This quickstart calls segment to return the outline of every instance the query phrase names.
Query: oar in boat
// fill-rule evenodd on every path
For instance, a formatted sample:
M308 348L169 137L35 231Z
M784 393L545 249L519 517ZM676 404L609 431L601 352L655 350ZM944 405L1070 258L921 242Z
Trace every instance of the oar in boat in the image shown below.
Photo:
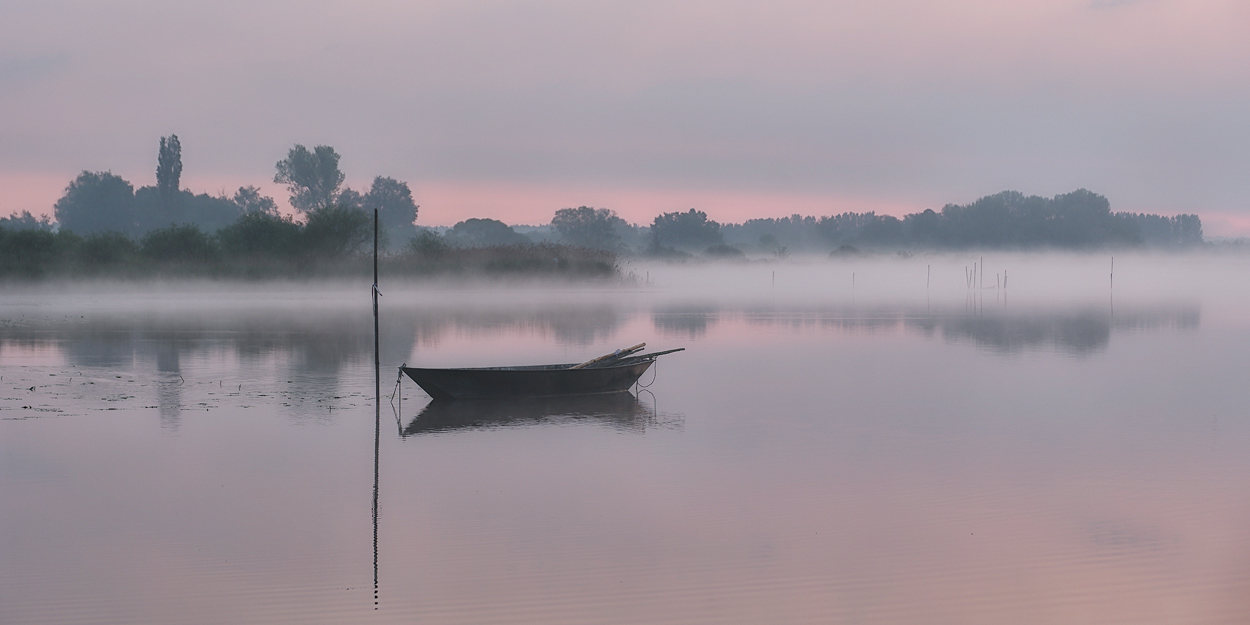
M684 351L686 348L678 348L658 352L654 352L647 354L641 354L632 358L647 359L653 359L659 356L677 352Z
M608 361L608 365L602 363L590 366L594 368L605 366L609 366L622 365L626 363L635 363L643 361L653 361L659 356L677 352L684 351L686 348L678 348L662 351L625 357L618 360Z
M611 359L616 359L626 357L646 347L644 342L639 344L625 349L619 349L612 353L601 356L571 367L569 369L581 369Z

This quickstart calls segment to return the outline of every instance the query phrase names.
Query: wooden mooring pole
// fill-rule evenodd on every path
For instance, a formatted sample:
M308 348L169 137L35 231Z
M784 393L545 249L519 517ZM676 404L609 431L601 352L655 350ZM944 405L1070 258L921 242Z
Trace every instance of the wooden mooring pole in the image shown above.
M379 462L380 442L380 371L379 308L378 272L378 209L374 208L373 282L372 289L372 298L374 326L375 394L375 416L374 481L372 504L373 538L373 572L374 610L379 610L378 555L378 518L380 466Z

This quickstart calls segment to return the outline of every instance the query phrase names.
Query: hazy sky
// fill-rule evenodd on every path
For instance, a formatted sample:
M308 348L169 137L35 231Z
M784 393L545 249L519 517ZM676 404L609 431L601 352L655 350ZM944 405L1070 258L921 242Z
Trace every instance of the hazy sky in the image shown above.
M1114 210L1199 213L1209 234L1250 234L1250 3L1243 0L1030 0L662 1L220 1L215 2L0 0L0 212L46 212L80 170L112 170L137 186L153 184L159 136L177 133L183 143L184 187L214 193L255 183L285 202L286 191L271 182L275 164L294 143L334 145L351 185L360 189L378 174L406 180L421 206L418 224L445 225L474 215L525 224L547 222L556 208L579 205L610 207L631 221L648 222L659 212L695 207L724 222L752 217L871 210L899 215L1008 189L1047 196L1084 187L1109 196Z

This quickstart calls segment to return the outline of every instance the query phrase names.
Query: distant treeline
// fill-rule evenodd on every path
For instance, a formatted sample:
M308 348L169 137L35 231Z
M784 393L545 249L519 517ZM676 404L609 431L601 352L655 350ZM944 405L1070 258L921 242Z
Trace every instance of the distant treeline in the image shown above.
M1112 213L1107 198L1084 189L1050 198L1026 196L1013 190L982 198L968 205L949 204L940 211L928 210L899 218L867 212L818 217L795 215L788 217L749 220L741 224L719 224L697 209L661 214L648 226L631 225L608 209L584 207L559 209L549 226L511 227L495 220L469 219L442 233L441 238L447 245L464 246L541 241L552 241L635 254L676 258L693 254L715 257L743 257L748 252L783 257L793 252L824 253L852 250L953 250L975 248L1022 249L1050 248L1075 250L1111 247L1183 248L1203 245L1202 223L1196 215L1165 216L1122 212Z
M406 182L379 175L363 194L345 186L338 155L330 146L295 146L275 166L274 182L287 185L298 219L278 214L276 202L253 186L240 187L232 196L199 194L180 188L181 145L176 135L160 138L155 185L138 188L111 172L83 172L71 182L54 208L55 221L25 213L0 219L0 272L30 274L37 267L141 266L145 263L198 263L206 267L323 267L360 253L371 236L372 208L379 211L385 250L446 268L484 256L457 251L492 247L497 261L510 249L520 264L533 253L518 250L531 245L557 245L565 249L678 258L694 254L726 258L745 257L746 253L783 257L795 252L840 254L862 250L897 251L984 248L1011 249L1133 247L1182 248L1203 245L1202 224L1196 215L1165 216L1111 211L1106 197L1083 189L1049 198L1006 191L963 205L948 204L939 211L927 210L898 218L873 212L758 219L723 226L698 209L658 214L649 225L629 224L612 210L584 206L556 210L549 225L511 226L494 219L467 219L450 228L420 228L416 224L419 209Z
M1202 224L1197 215L1162 216L1111 211L1108 199L1083 189L1050 198L1027 196L1011 190L988 196L967 205L948 204L939 211L928 210L898 218L872 213L846 213L820 218L797 216L778 219L758 219L724 227L726 241L735 244L758 244L764 247L786 246L799 249L818 249L848 245L869 248L928 249L1002 248L1015 249L1057 248L1062 249L1087 249L1103 247L1189 247L1203 244Z

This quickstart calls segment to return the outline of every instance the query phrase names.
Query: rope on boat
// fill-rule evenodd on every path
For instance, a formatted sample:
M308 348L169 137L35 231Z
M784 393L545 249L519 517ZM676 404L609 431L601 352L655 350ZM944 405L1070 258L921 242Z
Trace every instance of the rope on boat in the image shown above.
M402 430L401 416L399 411L396 407L394 401L400 390L403 374L403 368L407 366L405 361L399 368L395 387L390 398L390 403L396 419L397 426ZM402 396L400 396L400 406L402 406Z
M653 373L653 377L651 381L644 385L639 382L635 382L638 389L646 389L650 387L655 381L658 374L658 359L653 361L653 365L652 369Z

